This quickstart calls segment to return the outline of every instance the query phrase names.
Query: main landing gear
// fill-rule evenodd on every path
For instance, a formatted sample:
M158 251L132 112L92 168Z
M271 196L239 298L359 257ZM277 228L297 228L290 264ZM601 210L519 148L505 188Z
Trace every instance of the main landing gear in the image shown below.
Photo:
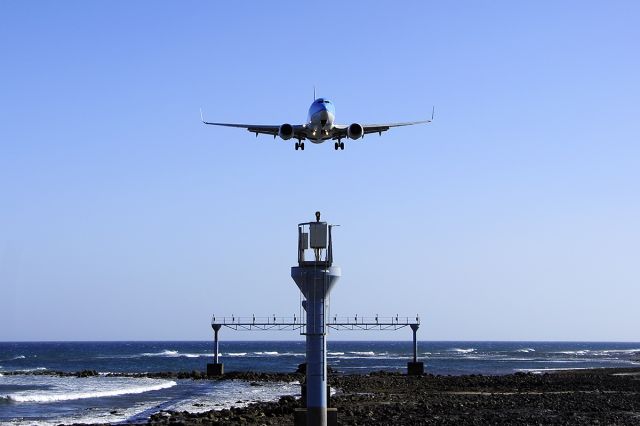
M295 145L295 150L302 149L300 150L304 150L304 142L296 142Z
M344 143L342 142L335 142L334 147L335 150L342 149L340 150L344 150Z

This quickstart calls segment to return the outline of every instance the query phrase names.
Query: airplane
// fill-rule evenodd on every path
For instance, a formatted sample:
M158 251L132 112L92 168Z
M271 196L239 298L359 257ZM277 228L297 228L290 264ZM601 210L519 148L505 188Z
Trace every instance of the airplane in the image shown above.
M432 122L435 110L433 107L431 119L419 121L372 124L364 124L354 123L347 125L334 124L335 116L335 107L330 100L322 97L315 99L315 92L314 99L308 111L307 124L295 125L287 123L280 125L265 125L209 122L205 121L201 111L201 120L204 124L209 125L243 128L257 135L262 134L272 135L275 139L277 135L284 140L297 139L295 150L305 150L304 140L308 140L315 144L319 144L329 140L334 140L334 150L344 150L345 146L341 139L357 140L370 133L376 133L380 135L391 128Z

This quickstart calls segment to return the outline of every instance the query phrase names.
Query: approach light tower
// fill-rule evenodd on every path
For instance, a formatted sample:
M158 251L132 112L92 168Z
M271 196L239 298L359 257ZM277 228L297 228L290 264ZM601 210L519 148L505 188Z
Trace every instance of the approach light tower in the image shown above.
M332 225L320 221L320 212L316 212L316 222L302 223L298 225L298 266L291 267L291 276L304 296L303 306L306 311L306 373L307 405L306 422L307 426L327 426L327 377L326 354L326 323L327 305L326 300L331 290L341 275L341 269L333 264L332 241L331 237ZM306 259L307 254L311 255L311 259Z

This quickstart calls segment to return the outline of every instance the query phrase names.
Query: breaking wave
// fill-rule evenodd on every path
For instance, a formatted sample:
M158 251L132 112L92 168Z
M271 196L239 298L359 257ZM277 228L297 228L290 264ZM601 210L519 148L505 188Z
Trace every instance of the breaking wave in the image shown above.
M257 351L252 353L253 356L276 356L280 357L285 356L305 356L305 354L303 353L299 353L289 352L281 353L277 351Z
M181 353L176 350L164 350L160 352L150 353L143 353L137 356L144 357L179 357L191 358L208 357L214 355L211 353Z
M475 352L477 350L474 348L469 348L465 349L459 348L453 348L449 351L460 353L463 354Z
M1 361L5 362L10 361L18 360L22 359L26 359L26 356L24 355L18 355L11 358L4 359L0 360Z
M587 350L578 350L574 351L560 351L554 353L569 355L586 355L591 351Z
M137 394L169 388L177 385L176 381L163 381L162 383L158 383L147 385L132 386L123 388L102 390L80 391L64 393L57 393L53 392L45 393L17 393L0 396L0 401L2 399L15 402L33 402L44 403L60 401L65 401L94 398L110 397L131 394Z
M37 367L35 368L22 368L14 370L10 370L11 372L16 373L29 373L31 372L44 371L48 369L45 367Z
M640 353L640 348L636 348L638 349L615 349L605 350L597 351L605 354L631 354Z
M153 353L143 353L139 356L148 357L169 357L178 356L178 351L174 350L162 350L164 351Z
M367 356L373 356L376 354L372 351L352 351L348 354Z

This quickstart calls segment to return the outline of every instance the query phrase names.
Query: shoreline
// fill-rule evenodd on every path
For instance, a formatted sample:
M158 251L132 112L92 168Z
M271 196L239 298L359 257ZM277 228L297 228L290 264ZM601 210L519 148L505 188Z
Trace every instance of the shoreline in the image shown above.
M640 367L604 368L573 370L555 370L541 373L521 372L504 375L437 375L409 376L400 373L379 371L367 374L342 374L335 372L329 373L329 384L336 392L330 399L329 406L337 408L339 423L343 425L372 424L387 425L412 425L416 424L461 425L508 424L529 425L572 425L595 424L640 425ZM220 424L292 425L294 409L301 407L299 397L283 396L278 401L252 403L246 406L198 413L166 411L161 410L144 420L120 423L131 425L157 425L178 424L187 425ZM202 372L120 373L100 374L91 369L72 373L51 371L15 372L10 374L52 375L85 377L94 376L167 378L201 380L241 380L249 382L291 382L304 380L304 375L297 373L230 372L219 378L208 378Z
M442 424L449 425L515 424L522 425L574 425L595 424L640 425L640 367L553 371L548 373L518 373L497 376L479 375L448 376L438 375L409 376L399 373L379 372L363 375L349 375L333 374L329 376L329 385L337 391L330 399L330 406L337 408L339 423L343 425L371 424L388 425ZM298 397L281 397L277 402L255 403L246 407L194 414L189 413L161 412L152 415L147 424L160 425L175 423L187 425L215 424L293 425L293 411L301 405ZM252 373L238 373L237 378Z

